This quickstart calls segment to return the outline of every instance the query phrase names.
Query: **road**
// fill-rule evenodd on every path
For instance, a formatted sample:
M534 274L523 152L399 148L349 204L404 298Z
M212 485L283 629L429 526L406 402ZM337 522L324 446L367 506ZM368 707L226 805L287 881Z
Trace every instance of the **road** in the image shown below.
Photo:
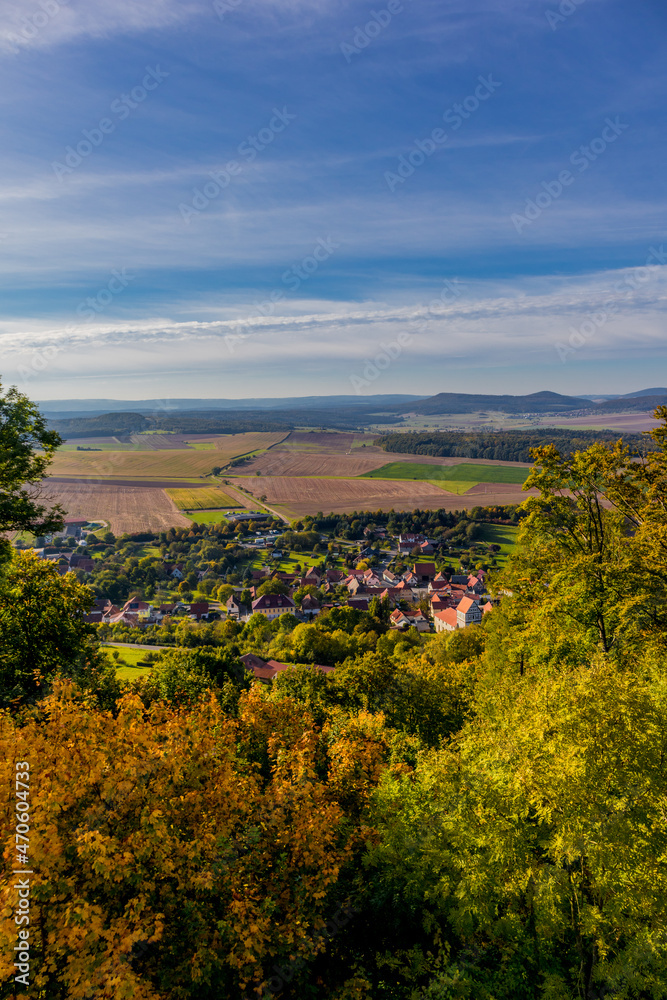
M227 485L222 487L232 499L238 498L243 506L248 509L250 504L256 508L263 508L267 510L285 523L289 525L289 519L263 502L258 500L253 496L249 496L231 485Z
M173 649L178 647L172 646L153 645L129 643L104 642L100 644L103 647L116 647L120 649L136 649L150 651L166 649Z

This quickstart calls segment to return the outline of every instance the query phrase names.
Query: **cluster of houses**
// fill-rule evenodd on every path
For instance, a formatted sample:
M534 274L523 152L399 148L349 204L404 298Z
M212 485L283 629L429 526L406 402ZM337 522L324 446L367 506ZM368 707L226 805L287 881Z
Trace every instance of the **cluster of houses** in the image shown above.
M303 620L309 620L340 603L339 588L345 588L347 596L343 601L347 606L368 612L373 597L388 602L393 609L390 616L391 627L398 629L414 627L421 632L432 631L432 623L424 613L400 610L398 604L417 606L425 600L429 602L435 632L450 631L481 621L482 615L491 610L491 601L481 602L487 595L485 570L480 570L473 574L447 576L437 570L434 562L416 562L400 577L387 569L354 570L347 573L340 570L328 570L312 567L302 576L276 571L253 571L253 585L248 588L252 600L249 605L243 605L237 592L226 601L227 616L245 621L253 614L260 613L270 621L288 612ZM294 598L296 591L311 586L319 592L332 595L332 603L321 603L314 597L306 594L298 605ZM262 582L269 578L279 580L285 585L286 594L257 594Z
M85 617L85 621L92 624L124 625L128 627L147 627L151 625L161 625L176 617L185 618L194 621L208 621L210 616L209 602L186 603L178 602L155 605L137 598L129 598L122 607L115 604L107 598L102 598L95 601L93 608Z
M45 554L44 549L38 549L34 551L41 558L56 565L60 576L70 571L81 571L85 573L90 573L95 569L95 564L92 558L80 554L75 551L70 552L66 551L49 554Z
M415 627L419 632L452 631L480 622L492 606L487 594L485 571L480 570L473 574L449 575L437 571L435 563L422 558L434 554L434 545L420 533L404 533L397 538L397 549L400 554L410 553L415 560L408 570L398 575L386 568L372 568L348 571L312 567L303 574L292 574L267 567L253 572L249 587L250 602L242 605L239 590L226 601L227 616L245 622L252 614L261 614L271 621L286 613L292 614L301 621L310 621L323 611L342 604L367 612L374 597L387 602L391 608L390 627L399 630ZM155 604L132 597L121 606L107 599L99 599L86 618L89 623L143 627L161 624L175 617L185 617L197 622L219 616L210 610L208 602ZM76 569L90 574L94 568L94 561L72 550L48 555L38 550L38 554L57 565L60 573ZM258 594L261 584L268 579L279 580L284 586L285 594ZM165 573L176 580L182 580L185 574L184 565L164 563ZM297 602L295 594L305 588L314 588L325 600L306 594ZM81 522L73 522L65 528L75 537L81 533ZM365 530L369 538L387 536L384 528ZM430 606L430 615L406 608L424 608L425 600ZM265 664L261 670L273 669Z

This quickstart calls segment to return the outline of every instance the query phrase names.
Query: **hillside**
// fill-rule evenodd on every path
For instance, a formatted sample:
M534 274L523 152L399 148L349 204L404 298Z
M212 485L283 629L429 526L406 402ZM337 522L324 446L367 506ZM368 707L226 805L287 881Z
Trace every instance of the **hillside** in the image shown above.
M582 409L588 402L579 397L565 396L548 390L526 395L519 396L511 395L466 394L458 393L440 393L421 402L391 406L391 410L403 413L414 413L427 415L469 413L487 410L509 413L529 413L562 412Z
M603 402L596 406L596 412L639 411L653 410L658 406L663 406L667 404L667 395L650 395L634 394L631 396L623 397Z

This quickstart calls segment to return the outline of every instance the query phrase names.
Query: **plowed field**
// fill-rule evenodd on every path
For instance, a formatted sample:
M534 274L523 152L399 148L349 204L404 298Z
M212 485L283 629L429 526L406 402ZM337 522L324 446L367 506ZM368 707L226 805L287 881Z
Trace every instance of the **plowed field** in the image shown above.
M266 502L294 515L300 515L319 511L340 513L365 510L411 510L417 508L435 509L439 508L456 509L479 504L479 499L469 504L467 498L454 496L426 482L415 482L375 480L315 479L284 477L257 477L243 482L256 496L266 495Z
M100 485L89 487L81 484L47 483L48 494L66 509L68 516L107 521L115 534L129 532L165 530L172 526L188 526L192 522L183 516L162 489L154 488Z
M360 442L366 443L366 450L373 447L374 435L364 435L352 433L339 432L293 431L279 446L279 450L300 451L313 451L318 453L345 454L353 448L359 447ZM377 447L376 451L381 452Z
M367 454L368 449L356 449L351 454L316 453L297 451L285 451L277 449L272 449L239 468L238 474L253 476L258 472L263 476L306 477L310 476L329 477L354 477L371 471L386 463L386 454L381 452L376 454Z

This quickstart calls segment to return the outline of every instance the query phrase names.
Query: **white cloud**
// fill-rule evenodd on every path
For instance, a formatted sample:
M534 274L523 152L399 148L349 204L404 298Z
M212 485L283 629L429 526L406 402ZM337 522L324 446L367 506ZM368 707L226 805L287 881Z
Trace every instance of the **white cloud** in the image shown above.
M99 379L120 384L140 376L148 384L175 382L177 395L217 394L210 380L225 384L217 395L257 395L253 387L260 372L264 385L270 385L271 372L291 370L294 385L307 394L308 372L315 371L329 382L337 377L341 392L352 374L402 333L412 333L409 348L402 354L400 369L407 379L402 390L413 388L415 371L433 373L446 368L561 364L555 345L568 342L572 330L594 321L593 332L577 350L577 360L632 359L653 357L664 349L664 310L667 303L667 268L657 265L647 270L630 269L574 278L538 278L503 284L474 282L462 284L462 294L454 301L437 301L438 287L422 302L391 304L386 302L340 303L299 300L279 306L273 315L265 316L227 305L223 318L208 320L153 318L123 323L107 321L58 326L44 322L9 321L0 331L6 381L18 381L28 392L42 385L41 397L61 394L67 385L81 388L87 378L93 387Z
M16 53L25 48L44 48L69 42L83 36L99 38L110 35L138 33L157 28L172 26L187 19L207 6L195 0L110 0L17 0L4 0L0 23L0 50Z

